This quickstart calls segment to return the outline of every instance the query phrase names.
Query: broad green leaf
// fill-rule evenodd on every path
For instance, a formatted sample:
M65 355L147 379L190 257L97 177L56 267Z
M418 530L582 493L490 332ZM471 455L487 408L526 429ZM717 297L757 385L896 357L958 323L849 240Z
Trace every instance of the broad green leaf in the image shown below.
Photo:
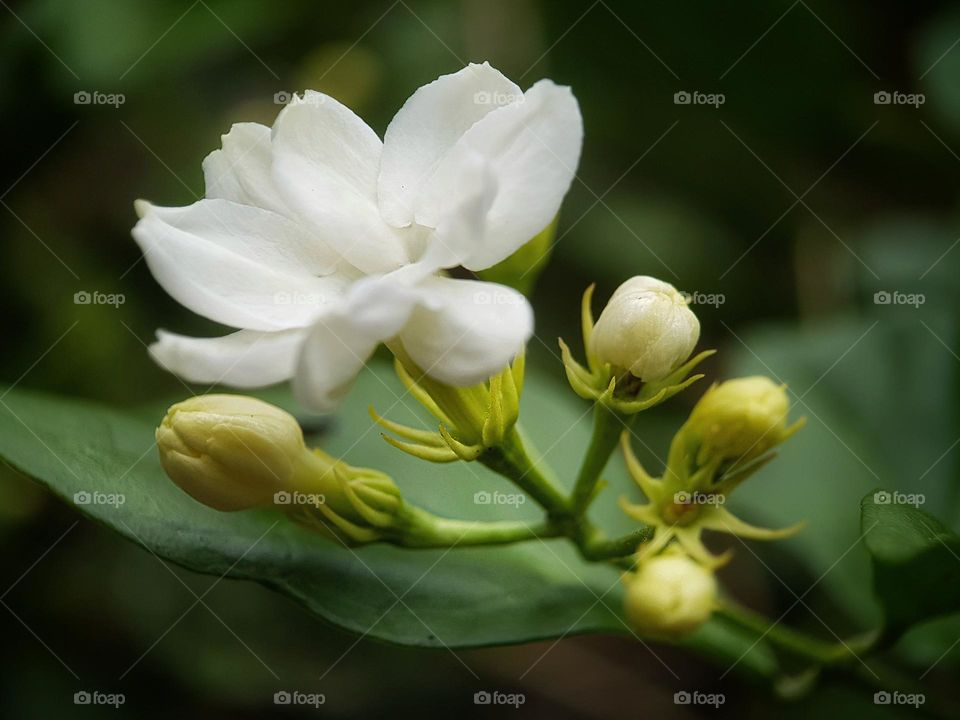
M915 623L960 610L960 538L929 513L901 501L909 501L910 497L879 490L866 496L861 503L861 523L866 545L871 555L874 575L874 590L884 610L888 628L897 634Z
M85 491L104 503L77 504L77 509L162 557L199 572L255 580L289 595L322 618L354 632L406 645L461 647L514 643L589 632L626 633L620 614L621 590L618 572L609 566L583 563L566 540L539 541L500 548L456 548L449 550L407 550L381 544L350 550L303 529L272 510L220 514L195 502L174 486L159 467L152 432L164 409L121 412L83 401L63 399L16 389L5 395L0 411L0 453L10 464L41 482L62 498L75 504ZM371 398L380 412L400 422L415 423L424 419L389 371L382 366L364 373L344 410L331 420L302 419L306 428L327 428L309 439L353 463L388 469L410 500L440 514L471 519L532 519L540 515L530 501L517 507L476 504L473 495L480 490L513 491L507 482L476 464L431 465L406 456L381 441L365 410ZM554 467L571 469L585 445L590 420L585 406L556 392L553 386L531 376L523 398L530 431ZM752 639L707 628L694 642L732 660L747 652L743 669L769 673L770 650L761 644L749 652ZM269 400L295 409L285 393L267 393ZM620 478L610 497L626 490L626 478Z
M923 493L928 507L942 508L945 518L954 513L952 487L958 456L950 451L956 439L958 423L952 391L960 364L954 354L957 334L951 316L956 301L955 278L960 256L947 252L955 238L945 223L900 216L882 218L858 235L858 253L867 268L850 259L862 276L856 288L848 278L845 293L859 292L860 312L839 315L829 320L735 331L725 349L734 356L732 375L759 373L777 377L788 384L795 415L807 415L808 425L782 448L780 457L733 497L733 502L774 526L806 518L809 527L782 546L793 548L813 578L823 576L817 585L864 627L871 625L876 610L869 591L869 562L858 529L856 506L871 488L881 485L906 493ZM893 292L902 300L917 296L920 305L892 301Z

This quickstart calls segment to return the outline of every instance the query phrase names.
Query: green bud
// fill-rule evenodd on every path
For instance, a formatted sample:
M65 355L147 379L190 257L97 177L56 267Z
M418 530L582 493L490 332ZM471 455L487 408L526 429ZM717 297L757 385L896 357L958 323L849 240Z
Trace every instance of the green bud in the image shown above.
M636 571L626 576L625 613L629 624L639 635L672 640L677 639L694 631L707 621L715 608L718 588L714 573L682 552L669 551L642 560Z
M783 442L802 426L802 420L788 427L789 402L785 387L761 375L731 380L712 386L699 400L680 432L686 442L699 448L696 457L697 464L702 466L712 461L744 463L760 457Z

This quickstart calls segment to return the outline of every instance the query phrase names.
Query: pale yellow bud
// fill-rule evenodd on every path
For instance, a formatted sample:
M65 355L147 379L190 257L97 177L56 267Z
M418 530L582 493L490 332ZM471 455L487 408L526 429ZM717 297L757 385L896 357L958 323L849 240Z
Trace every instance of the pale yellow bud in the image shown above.
M694 408L682 432L692 436L692 440L700 445L698 459L701 464L712 457L726 460L747 460L758 457L785 440L799 426L787 427L789 402L785 387L761 375L727 381L713 386L703 395Z
M675 639L694 631L709 619L716 605L717 583L713 572L683 553L668 552L643 560L635 573L627 577L626 584L625 613L630 626L640 635L660 638Z
M275 493L300 489L309 483L308 477L316 473L317 458L305 448L301 428L293 416L277 407L247 396L214 394L191 398L172 406L155 432L163 469L178 486L201 503L220 510L239 510L273 503Z
M646 276L636 276L620 285L614 293L594 326L590 337L588 351L600 364L610 364L616 374L627 371L644 382L653 382L663 379L687 360L699 339L699 321L689 308L686 298L668 283Z

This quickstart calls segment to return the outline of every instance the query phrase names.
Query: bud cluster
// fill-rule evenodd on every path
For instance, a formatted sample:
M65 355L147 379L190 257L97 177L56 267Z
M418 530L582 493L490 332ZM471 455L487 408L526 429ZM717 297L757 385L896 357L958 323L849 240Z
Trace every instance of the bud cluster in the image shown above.
M780 530L763 529L742 521L724 507L728 493L772 458L774 449L801 428L803 419L787 426L789 403L784 387L762 377L749 377L716 384L705 393L673 439L665 472L659 479L648 475L633 452L628 432L622 435L621 444L628 470L646 497L646 504L634 504L621 497L620 506L630 517L654 528L653 536L637 548L638 571L629 576L625 611L636 630L650 634L683 634L708 618L716 592L712 572L730 559L730 551L716 557L701 541L702 531L710 530L753 539L770 540L788 537L801 529L802 523Z

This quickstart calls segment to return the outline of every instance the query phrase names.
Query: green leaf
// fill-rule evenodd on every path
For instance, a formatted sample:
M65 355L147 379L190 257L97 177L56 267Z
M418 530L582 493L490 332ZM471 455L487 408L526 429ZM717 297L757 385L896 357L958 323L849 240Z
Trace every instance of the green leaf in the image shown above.
M87 492L114 504L77 504L77 509L164 558L199 572L254 580L287 594L321 617L353 632L406 645L460 647L515 643L582 633L627 633L619 612L622 600L619 572L610 566L584 563L566 540L556 539L496 548L456 548L449 550L408 550L378 544L352 550L302 529L274 510L220 513L191 500L165 477L157 458L152 435L164 407L123 412L79 400L68 400L16 389L7 392L0 407L0 456L72 504L77 493ZM436 513L470 519L534 519L541 515L531 501L516 507L475 504L473 497L480 490L516 491L509 483L473 462L439 466L415 460L383 443L365 411L372 398L380 412L400 422L427 425L415 404L385 366L364 373L349 401L335 419L301 418L306 428L327 427L323 434L308 439L353 463L388 469L408 499ZM534 376L528 378L524 411L548 461L558 467L573 467L587 440L589 413L553 386ZM700 642L732 661L751 648L750 638L707 631ZM744 660L744 668L766 673L770 663L768 648L757 646ZM265 399L295 409L286 392L273 391Z
M929 513L898 501L911 498L879 490L866 496L861 503L861 527L865 543L872 559L875 592L884 610L889 631L896 636L915 623L960 610L960 538Z

